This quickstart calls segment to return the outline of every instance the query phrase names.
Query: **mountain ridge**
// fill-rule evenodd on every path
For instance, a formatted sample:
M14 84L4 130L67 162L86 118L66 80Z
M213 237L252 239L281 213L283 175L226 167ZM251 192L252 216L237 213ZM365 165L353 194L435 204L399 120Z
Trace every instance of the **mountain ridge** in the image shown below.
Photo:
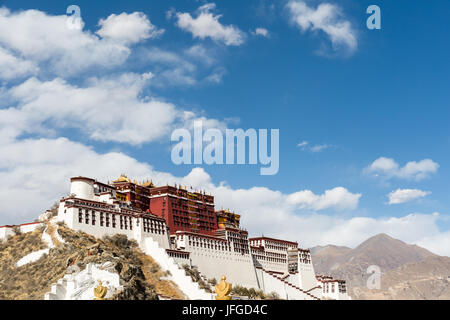
M409 244L382 233L369 238L354 248L333 245L319 246L311 248L312 259L316 273L328 275L347 281L349 292L356 299L450 299L450 284L448 276L450 276L450 257L441 257L415 244ZM367 272L368 266L379 266L381 273L381 290L367 290L366 282L370 275Z

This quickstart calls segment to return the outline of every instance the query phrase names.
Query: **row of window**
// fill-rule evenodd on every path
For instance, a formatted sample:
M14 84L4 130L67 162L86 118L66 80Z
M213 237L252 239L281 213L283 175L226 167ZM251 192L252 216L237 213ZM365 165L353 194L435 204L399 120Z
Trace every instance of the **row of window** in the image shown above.
M126 230L133 230L133 217L129 216L119 215L119 219L117 219L117 215L108 213L100 212L99 215L99 226L103 227L108 227L117 228L117 221L119 224L119 228ZM78 222L87 224L95 226L97 222L97 215L95 211L91 211L87 210L79 209L78 214ZM166 233L161 222L157 222L150 219L143 218L143 226L144 232L148 232L160 234ZM136 220L136 225L139 226L139 220Z
M169 252L167 252L170 257L176 258L187 259L189 258L189 254L185 253L180 253L168 251Z
M289 248L294 247L293 245L281 242L280 243L271 241L257 240L251 240L251 245L256 246L263 246L267 249L271 249L275 250L284 251L288 249Z
M231 251L231 247L229 245L225 244L221 244L217 245L217 244L204 243L197 241L189 241L189 245L191 246L203 248L219 250L224 251Z
M271 262L276 262L286 264L287 262L287 260L286 259L282 259L267 257L262 255L252 254L254 260L261 260Z
M311 262L311 260L309 259L300 259L301 262L306 264L310 264Z
M83 209L79 209L78 215L78 219L79 223L90 224L94 226L96 225L96 220L97 216L95 211L91 211L87 210L83 213ZM116 220L116 215L107 213L100 212L100 218L99 225L102 226L116 228L117 225ZM120 215L119 220L120 229L128 229L132 230L133 226L132 221L132 217Z
M147 232L161 234L165 235L165 231L164 224L160 222L149 219L144 218L143 221L143 228L144 232Z

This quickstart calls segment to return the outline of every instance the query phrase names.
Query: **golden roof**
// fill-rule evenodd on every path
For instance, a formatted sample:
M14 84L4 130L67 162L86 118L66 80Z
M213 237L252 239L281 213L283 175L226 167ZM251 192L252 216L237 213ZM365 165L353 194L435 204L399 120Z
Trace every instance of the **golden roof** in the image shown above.
M114 183L119 182L131 182L129 178L124 174L121 174L121 175L117 180L113 181Z
M154 187L154 185L151 179L149 182L147 179L146 181L141 183L140 185L144 187Z

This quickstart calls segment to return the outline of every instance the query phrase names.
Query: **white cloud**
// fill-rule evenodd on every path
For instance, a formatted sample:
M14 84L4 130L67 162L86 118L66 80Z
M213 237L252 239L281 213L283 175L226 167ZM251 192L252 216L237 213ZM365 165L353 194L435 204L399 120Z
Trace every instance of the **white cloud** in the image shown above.
M149 20L146 15L140 12L135 12L131 14L124 13L118 15L112 14L105 19L101 19L99 22L101 29L96 32L103 38L105 38L121 42L127 44L132 44L140 42L147 39L159 37L165 31L162 29L157 29Z
M143 62L147 63L151 63L155 80L149 84L152 86L160 87L169 85L174 86L192 86L211 82L216 83L220 83L223 76L226 72L224 68L219 65L216 56L216 51L201 45L195 45L177 52L154 47L148 49L140 50L140 56Z
M323 145L319 145L313 146L309 149L313 152L320 152L330 147L329 146L325 144Z
M327 144L315 145L310 145L308 141L303 141L299 143L298 142L297 147L298 147L305 151L309 151L315 153L324 151L324 150L329 148L333 146Z
M16 106L0 110L0 121L6 136L17 136L22 133L38 133L42 135L47 135L59 129L72 128L78 129L81 134L98 141L112 141L136 145L157 140L169 134L176 126L184 126L189 125L183 117L183 111L171 103L140 96L144 86L151 76L147 73L141 75L130 73L114 77L89 79L84 86L73 85L60 78L45 82L32 78L19 85L8 90L5 96ZM205 121L210 120L220 124L220 121L205 118Z
M162 50L156 47L148 48L132 46L145 40L157 37L163 33L164 29L159 29L152 24L146 15L141 12L113 14L99 21L100 28L95 33L85 30L67 27L68 17L65 15L53 16L37 10L29 10L13 12L3 7L0 11L0 80L20 79L31 76L49 79L55 76L66 79L84 73L98 76L124 66L133 53L134 63L144 68L147 73L151 71L156 79L150 85L162 87L168 85L191 86L204 82L219 82L221 72L217 71L217 65L216 52L212 49L208 49L200 45L196 45L186 49L175 51ZM14 34L8 30L15 30Z
M389 196L389 204L400 204L412 201L413 200L420 198L422 198L432 193L430 192L424 191L416 189L397 189L396 191L392 191L388 196Z
M0 11L0 47L13 52L16 58L46 66L41 71L63 75L72 75L95 67L108 68L120 65L130 56L130 49L122 43L106 39L102 39L88 31L67 27L67 15L52 16L37 10L28 10L12 12L3 7Z
M405 166L401 167L393 158L380 157L371 164L365 171L371 174L375 174L377 176L381 176L388 179L393 178L416 180L418 181L427 178L438 171L439 164L430 159L425 159L417 162L415 161L408 162Z
M303 209L309 209L317 211L326 209L330 208L334 208L338 210L353 210L357 208L358 204L361 194L354 194L350 192L345 188L341 187L337 187L331 190L327 190L321 195L315 195L312 191L308 190L299 191L289 195L287 198L287 202L291 204L295 205Z
M252 34L259 36L262 36L267 38L268 36L269 38L269 31L267 29L260 27L256 28L253 32L252 30Z
M251 236L264 235L288 239L299 242L301 247L308 247L331 244L354 247L371 237L380 233L387 233L393 237L409 243L420 245L438 254L450 256L450 246L444 246L450 242L450 232L440 232L438 225L438 220L446 218L436 213L430 214L409 214L399 217L376 217L350 216L346 214L338 215L334 214L330 215L307 212L291 204L286 200L290 197L281 192L259 187L255 187L248 189L233 189L225 184L212 189L218 206L232 209L242 214L241 223L249 232ZM433 242L434 239L441 242Z
M36 64L31 61L28 61L14 55L1 47L0 48L0 79L4 79L8 80L12 79L21 78L28 76L33 75L37 73L39 69Z
M21 126L24 133L42 133L49 129L76 128L83 134L94 140L103 141L113 141L134 144L139 144L158 139L169 132L177 119L177 110L173 104L155 100L138 98L145 83L144 78L136 74L124 74L116 78L91 79L89 84L83 87L72 85L59 78L45 82L32 78L21 84L10 89L8 93L9 99L16 101L16 108L0 109L0 114L4 119L21 118L18 122L6 120L2 121L6 125L17 129Z
M423 237L415 242L418 245L428 249L433 252L440 255L450 256L450 231L446 231L442 232L436 231L438 232L428 234L428 235Z
M69 180L70 176L85 175L106 182L117 177L124 171L132 178L139 180L150 178L158 185L173 184L181 184L188 187L202 188L215 196L216 208L229 208L243 215L241 225L249 231L252 237L262 234L299 241L302 247L330 244L356 246L369 237L383 232L407 242L421 245L439 254L450 255L450 232L440 232L437 224L438 220L444 218L437 214L410 214L399 218L393 217L349 217L345 215L326 215L305 211L289 201L291 195L261 187L253 187L249 189L234 189L224 182L217 184L213 183L210 175L201 168L196 168L184 177L176 177L171 174L157 171L149 164L141 162L120 152L98 153L90 147L62 138L55 139L31 139L0 144L0 178L3 182L0 186L0 224L10 224L27 222L33 220L43 211L69 192ZM355 195L349 194L350 198L355 201ZM316 203L323 201L314 196Z
M148 62L152 63L155 67L154 73L158 80L152 84L156 86L161 86L166 84L175 85L191 86L197 84L199 80L195 77L197 70L197 65L177 53L153 47L144 51L144 59Z
M311 30L312 31L323 31L330 39L334 50L346 49L351 54L357 49L357 40L356 33L353 29L350 22L344 19L341 8L336 5L328 3L322 3L315 9L307 5L304 1L294 0L290 0L287 5L290 15L291 22L293 23L304 32Z
M406 241L420 243L441 253L448 253L450 246L433 243L438 240L448 244L449 233L441 233L436 225L438 215L410 215L400 218L377 218L330 216L313 213L322 210L352 210L357 207L361 195L353 193L342 187L332 189L318 195L308 190L287 194L266 188L235 189L223 182L215 184L208 173L197 167L184 177L176 177L171 174L154 170L150 164L139 161L121 152L97 152L91 147L63 138L47 138L62 129L75 129L93 140L124 142L138 144L159 139L177 124L184 125L194 119L202 119L207 127L222 127L223 122L213 119L209 119L190 111L182 110L165 100L145 97L144 90L146 83L161 79L161 70L145 70L142 75L131 73L118 74L114 76L98 76L76 85L63 77L97 67L112 68L123 65L132 50L126 45L145 40L152 30L146 31L141 23L134 35L122 35L111 29L102 38L87 31L66 28L66 16L52 16L36 10L29 10L12 13L3 7L0 11L0 65L5 66L0 72L4 78L12 79L18 76L27 76L47 70L56 73L56 77L36 77L1 92L0 127L0 223L19 223L34 220L40 213L69 192L69 177L79 175L87 175L105 181L116 177L123 172L136 179L151 178L158 184L175 183L202 188L215 195L218 208L225 206L242 213L242 224L253 236L260 233L299 241L303 247L331 243L353 246L378 232L385 232ZM232 35L237 28L219 24L219 17L212 14L213 5L202 6L196 19L191 17L192 28L200 28L203 22L212 26L212 33L202 35L231 45L243 43L243 36ZM179 55L161 51L155 53L153 62L175 66L183 61L182 69L170 68L174 74L188 81L189 70L195 71L196 66ZM416 176L425 170L423 163L413 163L402 170L403 174ZM32 133L45 138L17 139L23 133ZM102 24L105 31L117 21L116 17ZM192 50L191 54L209 54L198 48ZM13 61L15 70L7 70L8 61Z
M67 16L52 16L38 10L30 10L15 12L2 8L0 12L0 77L7 80L32 76L22 83L9 87L3 87L0 91L0 141L7 141L18 137L22 134L36 134L40 136L54 136L64 129L76 129L85 137L102 142L111 141L136 145L157 140L167 136L173 128L187 125L182 116L185 111L161 98L156 99L145 95L147 87L156 83L196 84L197 65L186 58L197 61L201 64L211 66L215 60L211 57L208 61L204 57L213 53L201 47L192 47L182 56L155 48L148 50L147 56L139 63L146 67L142 74L121 72L113 73L118 66L123 64L132 50L126 46L156 36L160 33L142 13L112 15L100 21L102 38L92 33L67 27ZM93 72L96 76L72 83L70 76L82 70ZM210 76L211 70L207 70L203 76L206 82ZM220 81L220 72L214 69L217 74L216 81ZM107 72L97 66L110 68ZM153 68L147 67L150 62Z
M217 61L216 60L212 51L208 49L201 45L194 45L186 50L185 49L185 54L190 57L202 63L207 65L211 65L215 63Z
M197 13L197 17L193 18L190 13L176 13L177 23L176 21L177 26L183 30L190 32L196 38L204 39L208 37L216 41L220 41L229 46L232 45L236 46L240 45L244 42L245 34L235 26L231 25L225 26L218 21L223 16L219 15L215 15L211 12L216 7L214 3L208 3L198 8Z

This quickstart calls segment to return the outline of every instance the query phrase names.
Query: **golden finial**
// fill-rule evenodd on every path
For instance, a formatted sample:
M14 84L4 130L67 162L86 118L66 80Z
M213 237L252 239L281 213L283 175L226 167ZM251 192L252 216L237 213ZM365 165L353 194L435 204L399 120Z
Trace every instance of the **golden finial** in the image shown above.
M219 284L215 286L215 290L217 294L218 295L214 298L217 300L231 300L231 296L229 296L230 293L232 289L232 285L224 280L226 280L226 277L224 276L223 275Z
M95 289L94 287L94 293L95 297L94 300L106 300L105 297L107 293L108 290L107 287L102 286L102 283L99 279L98 281L98 285Z

